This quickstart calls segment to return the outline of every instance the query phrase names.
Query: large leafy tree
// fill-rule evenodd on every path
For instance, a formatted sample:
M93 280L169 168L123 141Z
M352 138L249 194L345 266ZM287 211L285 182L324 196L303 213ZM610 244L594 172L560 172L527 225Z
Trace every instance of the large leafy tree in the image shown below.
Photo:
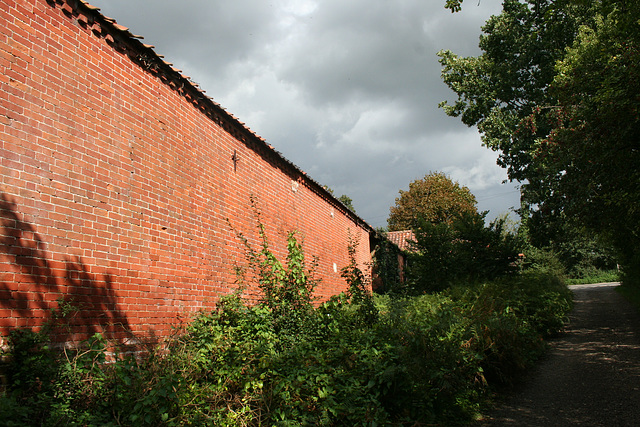
M443 80L459 97L452 105L445 101L440 105L448 115L461 118L462 122L470 126L477 126L482 136L483 143L488 147L499 152L499 164L507 169L510 178L514 180L532 180L537 174L533 155L537 138L546 137L552 129L547 126L530 127L527 119L539 106L555 104L548 90L555 75L555 63L565 55L565 48L572 43L587 12L588 7L576 5L571 0L504 0L502 13L489 19L484 26L479 45L484 54L477 57L461 57L449 51L439 51Z
M444 81L459 97L453 104L441 104L447 114L458 117L469 126L477 126L486 146L499 152L499 164L506 168L511 179L521 181L530 232L542 241L554 238L567 221L573 220L611 238L621 252L630 259L637 258L640 226L640 183L638 169L638 105L639 25L638 1L534 0L505 0L502 14L488 19L479 43L483 53L479 57L461 58L448 51L439 52Z
M388 219L388 225L389 231L395 231L415 229L421 219L431 223L450 223L465 213L477 213L475 197L468 188L453 181L446 175L440 172L433 172L420 179L410 182L408 191L400 190L400 196L396 198L395 205L390 208L390 215Z
M583 26L563 59L557 63L555 77L548 90L556 100L554 104L541 107L530 115L531 123L544 123L553 127L547 138L539 138L534 157L547 180L548 190L545 199L536 215L542 222L553 216L564 215L578 218L591 228L610 238L619 251L621 259L628 268L638 264L640 241L640 20L639 1L604 3L592 26Z

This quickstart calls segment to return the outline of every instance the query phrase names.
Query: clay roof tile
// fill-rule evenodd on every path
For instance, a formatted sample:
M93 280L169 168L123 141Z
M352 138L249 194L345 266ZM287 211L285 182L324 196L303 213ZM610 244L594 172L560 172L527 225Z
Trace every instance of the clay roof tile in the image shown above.
M411 242L415 241L415 235L412 230L404 230L400 231L387 232L387 236L388 240L395 244L399 249L403 250L408 251L412 250Z

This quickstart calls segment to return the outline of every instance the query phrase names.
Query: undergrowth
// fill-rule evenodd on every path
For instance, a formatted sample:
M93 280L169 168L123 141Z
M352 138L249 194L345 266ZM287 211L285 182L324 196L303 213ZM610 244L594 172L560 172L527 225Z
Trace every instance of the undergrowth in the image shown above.
M607 283L620 281L620 275L619 271L615 270L593 270L585 274L581 277L570 277L566 279L566 284L570 285L583 284Z
M616 290L628 301L634 305L640 313L640 287L633 284L630 284L623 282L621 286L616 287Z
M542 274L523 274L507 281L456 287L437 294L414 297L371 296L369 284L355 262L355 247L351 244L350 263L342 271L349 290L320 304L312 304L312 289L318 284L294 233L288 236L288 257L283 264L272 254L262 227L262 246L255 251L246 241L250 272L261 288L263 297L258 304L248 305L240 292L221 298L214 311L199 313L182 331L159 348L141 355L115 354L111 363L105 363L108 344L99 333L73 351L54 351L45 333L22 330L12 333L10 343L9 385L0 399L1 425L50 425L283 426L316 425L458 425L470 422L490 388L512 382L528 369L544 349L544 339L560 330L571 303L570 295L560 282Z

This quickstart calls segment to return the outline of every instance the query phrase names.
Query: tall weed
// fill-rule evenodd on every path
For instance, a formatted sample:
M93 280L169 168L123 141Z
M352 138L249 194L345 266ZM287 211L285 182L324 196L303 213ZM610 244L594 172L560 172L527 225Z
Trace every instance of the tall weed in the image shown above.
M499 281L456 287L442 293L412 297L370 295L367 280L355 261L355 246L350 245L350 263L341 271L350 290L318 305L312 304L312 291L316 282L294 233L288 236L288 254L283 263L274 256L261 227L262 245L257 251L248 247L251 272L245 272L260 284L264 297L256 304L246 304L240 291L221 299L213 311L199 313L162 347L137 356L117 353L106 363L109 344L98 334L69 353L53 350L45 334L29 331L15 332L11 341L12 365L11 384L0 400L5 425L182 425L214 426L307 425L460 425L471 421L485 394L493 386L510 383L530 367L544 349L544 338L560 330L570 305L570 294L560 281L535 271Z

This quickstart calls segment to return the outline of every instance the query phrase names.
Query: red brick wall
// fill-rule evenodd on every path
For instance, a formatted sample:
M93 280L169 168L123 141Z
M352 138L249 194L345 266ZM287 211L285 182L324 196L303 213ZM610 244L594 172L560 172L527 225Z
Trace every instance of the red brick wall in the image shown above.
M272 248L282 260L285 254L287 232L297 229L304 238L305 254L319 257L318 276L323 280L316 294L322 299L346 289L338 271L348 263L347 250L349 234L358 237L358 259L362 266L370 259L369 237L370 227L349 212L318 185L207 98L126 31L108 22L99 13L76 1L3 0L0 7L0 337L11 328L40 326L59 298L72 299L80 306L71 338L96 331L114 333L121 337L136 334L164 335L178 318L213 305L217 298L235 288L234 265L244 264L244 250L231 226L245 235L255 247L259 244L250 198L257 200Z

